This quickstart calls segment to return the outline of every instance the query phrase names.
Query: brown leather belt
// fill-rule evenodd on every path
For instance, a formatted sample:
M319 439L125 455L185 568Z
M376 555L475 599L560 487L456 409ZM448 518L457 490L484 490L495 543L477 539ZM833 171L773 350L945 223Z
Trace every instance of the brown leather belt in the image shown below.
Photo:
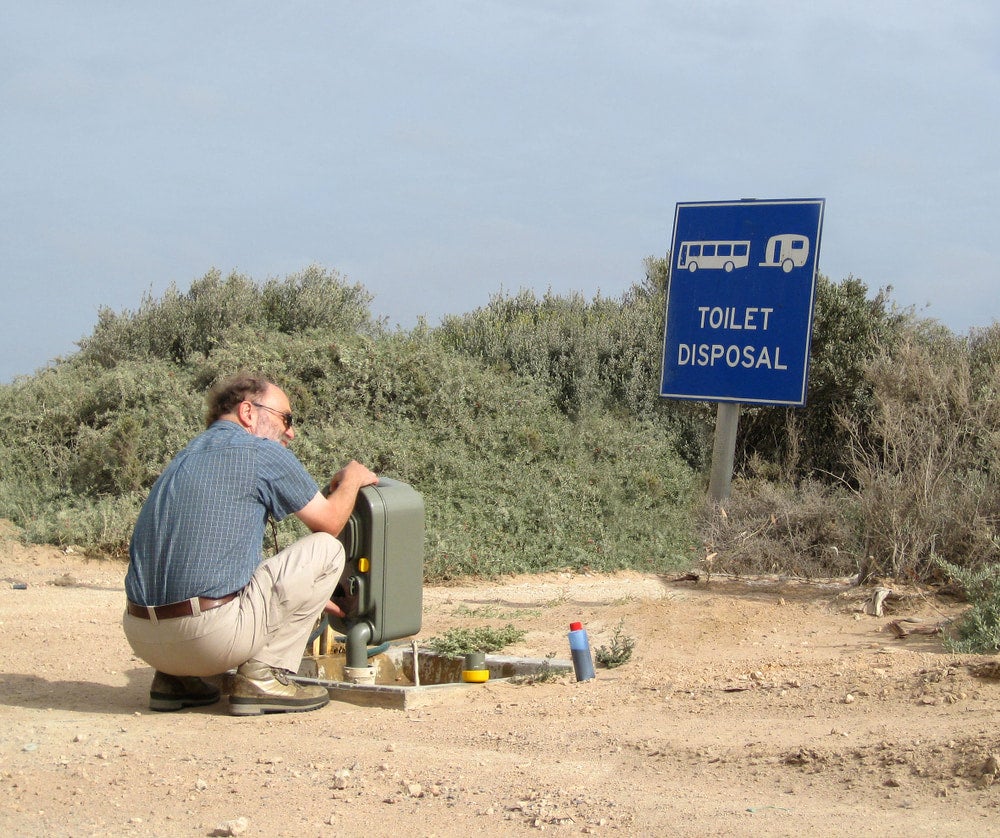
M186 616L193 616L196 612L193 604L196 599L201 612L217 608L235 599L239 592L235 592L218 599L203 597L198 597L178 602L152 607L139 605L127 600L127 610L130 615L143 619L150 619L150 611L154 614L158 620L171 619Z

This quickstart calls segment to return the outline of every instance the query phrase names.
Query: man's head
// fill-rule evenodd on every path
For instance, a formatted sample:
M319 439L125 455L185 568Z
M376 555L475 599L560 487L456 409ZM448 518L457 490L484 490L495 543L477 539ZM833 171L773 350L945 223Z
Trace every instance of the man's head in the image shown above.
M294 437L290 404L286 394L267 377L256 373L241 373L219 382L209 390L207 400L206 427L219 419L237 422L253 435L274 440L286 446Z

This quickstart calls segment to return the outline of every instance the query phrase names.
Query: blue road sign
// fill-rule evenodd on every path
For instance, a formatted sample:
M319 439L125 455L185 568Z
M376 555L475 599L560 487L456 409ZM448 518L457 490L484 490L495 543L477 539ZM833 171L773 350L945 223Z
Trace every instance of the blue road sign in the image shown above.
M791 200L754 200L676 204L672 244L670 282L667 294L663 361L660 396L669 398L801 406L805 404L815 285L825 199L795 199Z

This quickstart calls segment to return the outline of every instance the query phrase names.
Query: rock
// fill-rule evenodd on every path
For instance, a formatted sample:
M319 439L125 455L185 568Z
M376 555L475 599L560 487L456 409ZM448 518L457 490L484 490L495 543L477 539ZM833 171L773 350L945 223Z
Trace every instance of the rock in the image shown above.
M238 836L244 834L247 830L249 826L249 818L241 816L216 827L211 834L217 838L226 838L226 836Z

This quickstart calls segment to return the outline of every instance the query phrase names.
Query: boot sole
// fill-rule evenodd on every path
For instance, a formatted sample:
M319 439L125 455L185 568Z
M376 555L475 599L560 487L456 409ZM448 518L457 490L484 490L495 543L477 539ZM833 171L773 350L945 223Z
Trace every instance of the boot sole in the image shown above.
M268 713L305 712L322 708L329 703L329 695L319 699L295 703L295 700L230 697L230 714L236 716L250 716Z
M217 695L213 697L199 698L178 698L151 694L149 705L150 710L158 712L171 712L180 710L187 707L192 707L207 706L215 703L219 701L221 696Z

